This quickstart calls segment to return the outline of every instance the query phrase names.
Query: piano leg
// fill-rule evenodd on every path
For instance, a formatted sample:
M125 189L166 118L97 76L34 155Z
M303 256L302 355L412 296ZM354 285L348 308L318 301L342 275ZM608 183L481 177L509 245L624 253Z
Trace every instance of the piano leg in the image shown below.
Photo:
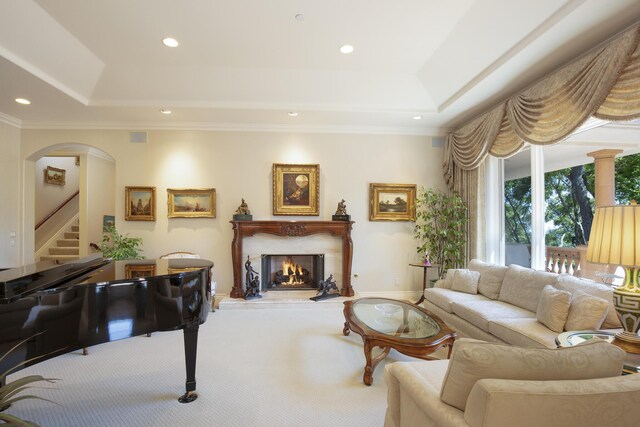
M198 395L195 393L196 385L195 374L197 350L197 341L199 325L192 326L184 327L184 343L185 351L186 373L186 393L177 400L181 403L189 403L197 399Z

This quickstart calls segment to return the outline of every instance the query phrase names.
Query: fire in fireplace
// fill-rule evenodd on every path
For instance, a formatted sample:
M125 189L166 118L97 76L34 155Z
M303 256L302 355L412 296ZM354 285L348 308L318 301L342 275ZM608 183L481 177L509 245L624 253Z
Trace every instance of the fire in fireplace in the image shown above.
M317 289L320 281L323 280L324 268L324 254L278 255L267 254L262 256L262 291L277 290L304 290Z

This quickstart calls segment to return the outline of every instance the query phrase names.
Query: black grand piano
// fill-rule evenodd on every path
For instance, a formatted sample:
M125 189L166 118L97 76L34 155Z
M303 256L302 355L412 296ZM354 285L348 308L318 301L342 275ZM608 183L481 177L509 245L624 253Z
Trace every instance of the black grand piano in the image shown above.
M197 399L195 375L198 327L206 320L211 304L211 272L213 262L201 259L170 259L113 261L103 259L100 253L86 258L61 264L48 261L0 272L0 357L22 341L28 340L8 354L0 363L0 373L27 361L20 368L25 367L62 354L99 344L158 331L183 330L186 368L186 393L178 399L183 404Z

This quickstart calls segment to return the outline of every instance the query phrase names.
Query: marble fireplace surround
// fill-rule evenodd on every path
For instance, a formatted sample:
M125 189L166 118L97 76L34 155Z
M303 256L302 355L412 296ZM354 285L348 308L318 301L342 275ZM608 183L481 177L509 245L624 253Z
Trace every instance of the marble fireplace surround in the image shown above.
M231 247L232 253L233 275L234 281L230 296L234 298L244 298L243 269L247 254L243 253L243 242L245 238L254 236L261 233L288 239L293 238L303 240L315 235L329 234L329 236L341 238L341 268L342 272L341 279L338 284L341 288L341 296L354 296L354 291L351 285L351 272L353 249L353 243L351 237L351 231L354 221L230 221L233 227L234 235ZM273 244L265 238L266 244ZM311 248L317 254L317 248ZM327 254L327 258L331 259L331 254ZM262 236L256 236L259 240ZM322 240L318 244L323 245Z

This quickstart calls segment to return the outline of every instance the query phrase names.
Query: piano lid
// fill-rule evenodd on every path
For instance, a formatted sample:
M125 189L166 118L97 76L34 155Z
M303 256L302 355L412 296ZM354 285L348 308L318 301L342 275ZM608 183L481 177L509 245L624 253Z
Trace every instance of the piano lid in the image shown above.
M101 252L81 259L60 264L59 262L51 261L45 261L6 270L0 272L0 303L9 303L31 293L43 288L53 287L60 283L83 274L109 262L103 258Z
M100 253L88 257L62 264L57 264L51 261L42 262L0 272L0 304L7 304L29 295L35 292L55 288L72 282L78 285L98 285L128 282L138 279L180 274L194 269L211 268L214 264L209 260L191 258L177 259L153 259L112 261L103 259Z

